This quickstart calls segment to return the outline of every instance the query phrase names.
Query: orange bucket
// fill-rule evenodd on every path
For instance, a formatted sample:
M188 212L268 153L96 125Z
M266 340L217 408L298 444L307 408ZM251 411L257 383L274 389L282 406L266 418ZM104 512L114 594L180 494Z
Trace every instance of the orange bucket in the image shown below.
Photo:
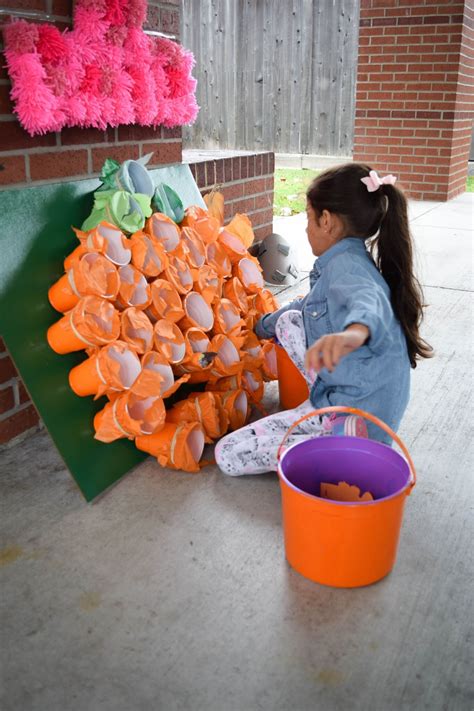
M277 363L280 405L285 410L295 408L309 398L309 390L307 382L303 376L282 346L275 344Z
M278 469L282 498L283 524L287 560L297 572L315 582L335 587L359 587L377 582L390 572L395 562L405 500L416 483L416 472L410 456L404 444L390 428L375 416L355 408L336 406L313 410L293 424L286 434L278 452L279 465ZM298 424L312 416L334 412L348 413L362 416L379 426L392 437L402 450L404 457L387 445L373 440L347 436L329 436L312 438L292 445L280 456L287 437ZM333 490L341 486L343 481L358 492L369 492L373 498L360 496L351 500L322 498L323 484L333 485Z

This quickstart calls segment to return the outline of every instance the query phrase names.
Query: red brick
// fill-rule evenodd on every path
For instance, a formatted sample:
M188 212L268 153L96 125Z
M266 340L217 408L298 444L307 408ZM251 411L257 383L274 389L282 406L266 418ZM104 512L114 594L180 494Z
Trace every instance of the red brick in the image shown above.
M160 28L163 32L178 36L180 32L180 15L179 11L162 9L161 12L161 28Z
M28 394L22 381L19 381L19 400L20 404L23 404L29 401L30 401L30 399L29 394Z
M161 138L166 139L182 139L182 128L179 126L169 128L162 126L161 129Z
M224 185L221 191L224 196L224 200L227 202L239 198L243 197L244 183L235 183L237 184Z
M53 0L52 5L52 14L58 16L72 17L73 4L72 0Z
M224 180L226 183L232 181L233 179L237 179L237 174L234 175L234 170L237 171L236 167L238 164L238 173L240 178L240 158L226 158L223 165L224 171Z
M206 186L206 178L205 163L201 162L196 164L196 180L198 187L202 188Z
M255 208L255 197L248 197L241 200L238 200L231 203L232 208L235 213L245 213L253 211Z
M215 161L215 166L216 180L217 184L222 184L224 181L224 161L221 159L219 159Z
M264 226L260 227L256 227L254 230L255 240L256 242L260 241L264 239L271 234L272 234L272 224L271 224Z
M0 383L6 382L17 376L17 372L13 363L9 356L6 356L0 359Z
M136 125L122 125L118 127L118 142L145 141L143 140L156 141L162 137L160 127L152 127Z
M242 161L241 157L236 157L232 159L232 178L229 179L235 180L233 181L238 180L242 178L242 172L241 165ZM227 176L227 172L226 175ZM227 177L226 178L227 181Z
M255 168L255 156L253 155L249 155L251 156L247 156L247 176L248 178L253 177L256 175Z
M107 143L110 137L108 132L93 128L86 128L72 127L70 128L64 128L59 135L61 145L88 145L98 143Z
M147 11L146 20L144 26L146 29L157 30L159 31L162 30L161 13L161 9L155 6L148 4Z
M0 114L13 114L13 106L12 102L10 98L11 85L0 85Z
M155 153L150 160L149 166L166 164L181 163L182 157L182 144L180 140L174 143L143 143L142 150L143 155L153 152Z
M255 210L264 209L268 207L272 207L273 203L273 193L266 193L268 194L259 195L255 196Z
M40 147L56 146L56 135L53 133L48 133L44 135L31 137L20 125L17 121L5 121L1 123L0 138L0 151L10 151L18 149L30 149Z
M3 414L14 408L15 404L14 389L10 386L0 390L0 414Z
M271 223L273 219L273 207L261 210L251 215L252 224L254 224L257 226L265 224L270 222Z
M30 154L30 174L32 180L42 180L87 174L88 170L88 154L84 148L79 150L72 150L51 152L35 154Z
M0 153L0 185L9 185L22 182L26 182L25 163L24 156L20 155L8 156L2 156Z
M47 4L46 0L6 0L4 7L9 9L22 10L34 10L46 12L47 10Z
M244 191L246 195L261 193L265 192L266 188L266 179L261 177L260 179L248 180L244 185Z
M206 184L210 186L214 186L216 182L215 170L214 161L208 161L205 163L206 171Z
M139 156L139 148L136 144L118 145L113 145L103 148L92 148L92 172L100 172L102 166L106 159L110 158L120 162L130 159L137 159Z
M262 175L262 156L261 154L257 154L255 158L255 175L257 176Z
M0 444L6 443L15 437L37 425L39 421L38 415L33 405L31 405L14 414L10 417L0 422Z

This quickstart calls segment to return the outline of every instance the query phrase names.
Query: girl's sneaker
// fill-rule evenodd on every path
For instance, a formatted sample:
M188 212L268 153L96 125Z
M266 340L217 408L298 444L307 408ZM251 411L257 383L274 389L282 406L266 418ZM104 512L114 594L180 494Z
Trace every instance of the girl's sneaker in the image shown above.
M324 417L323 426L328 435L337 436L354 436L364 438L368 438L368 432L366 423L363 417L352 415L340 415L337 413L333 413L328 417Z

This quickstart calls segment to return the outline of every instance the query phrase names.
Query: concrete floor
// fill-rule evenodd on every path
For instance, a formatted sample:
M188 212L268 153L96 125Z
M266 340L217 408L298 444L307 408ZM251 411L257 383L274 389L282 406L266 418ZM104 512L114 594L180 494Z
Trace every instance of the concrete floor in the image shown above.
M473 195L464 195L448 204L412 203L411 214L428 308L424 334L436 349L436 359L422 363L413 374L413 396L401 430L418 469L419 482L407 504L397 563L391 576L365 589L335 590L312 583L293 572L285 562L280 517L280 495L275 475L228 479L212 467L194 475L163 470L150 458L92 505L86 505L45 432L0 453L2 498L1 603L2 711L132 711L136 710L245 711L399 711L403 710L470 711L474 705L472 669L472 502L474 498L472 436L472 287L471 283ZM303 240L301 217L276 220L275 228ZM272 384L266 397L275 405L277 392ZM301 246L301 267L309 268L307 256Z

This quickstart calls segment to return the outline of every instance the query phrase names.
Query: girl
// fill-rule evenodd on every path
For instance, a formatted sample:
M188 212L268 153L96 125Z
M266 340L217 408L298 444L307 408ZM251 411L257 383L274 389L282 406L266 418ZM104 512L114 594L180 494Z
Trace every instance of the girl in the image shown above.
M330 405L342 405L360 408L376 415L396 431L409 401L410 367L415 368L418 359L431 357L432 349L419 335L423 306L421 288L413 273L413 252L407 214L407 202L402 192L394 185L396 178L390 175L383 178L366 165L350 163L325 171L314 180L307 192L308 240L316 259L310 277L310 291L308 295L260 319L256 327L257 336L264 338L276 337L306 378L310 388L310 398L297 408L268 416L224 437L215 448L216 461L223 472L230 475L257 474L277 469L277 450L289 426L310 410ZM287 444L323 434L354 434L367 437L365 421L357 417L333 416L329 418L314 417L297 426ZM367 436L391 444L390 438L370 422Z

